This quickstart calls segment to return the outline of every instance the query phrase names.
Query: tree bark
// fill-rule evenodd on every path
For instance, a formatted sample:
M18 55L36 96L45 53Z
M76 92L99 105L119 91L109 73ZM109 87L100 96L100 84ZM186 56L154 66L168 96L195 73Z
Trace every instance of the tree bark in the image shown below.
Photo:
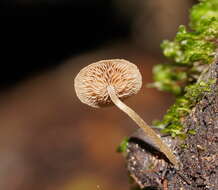
M205 92L202 98L195 106L187 117L183 120L185 131L191 130L195 130L195 135L190 135L182 142L183 146L181 146L181 141L177 140L172 140L171 137L163 137L163 140L167 141L168 145L175 151L181 163L181 168L177 169L173 168L167 161L167 160L162 153L158 152L158 149L145 140L146 136L141 134L131 135L127 150L126 158L127 162L127 168L130 175L141 188L171 190L218 190L218 79L218 57L215 62L209 65L207 72L202 73L200 79L206 82L212 79L216 79L216 82L212 84L210 92ZM150 170L148 164L158 166Z

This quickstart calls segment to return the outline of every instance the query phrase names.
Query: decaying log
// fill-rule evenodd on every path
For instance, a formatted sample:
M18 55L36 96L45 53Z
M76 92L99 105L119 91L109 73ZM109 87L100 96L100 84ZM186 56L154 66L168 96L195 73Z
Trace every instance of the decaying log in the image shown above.
M173 168L168 162L168 161L164 155L158 151L157 147L153 147L151 143L146 140L146 136L139 132L131 136L128 145L126 157L128 170L130 175L141 188L171 190L218 190L218 79L218 58L214 63L209 66L207 72L205 72L199 77L206 82L212 79L216 79L216 82L212 84L210 92L205 92L202 98L192 110L190 114L185 118L183 123L186 131L191 130L195 130L195 135L189 135L184 141L172 140L171 137L162 137L165 142L174 150L181 163L181 167L178 169ZM181 142L184 146L181 146Z

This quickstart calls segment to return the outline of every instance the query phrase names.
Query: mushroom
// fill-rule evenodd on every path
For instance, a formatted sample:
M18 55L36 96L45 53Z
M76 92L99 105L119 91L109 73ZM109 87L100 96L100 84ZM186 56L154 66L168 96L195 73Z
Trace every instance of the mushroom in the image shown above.
M79 98L81 102L95 108L100 108L112 104L114 104L121 110L125 113L145 132L147 137L151 140L168 159L173 165L178 166L178 161L176 157L169 148L161 139L149 125L133 110L121 101L122 100L137 93L141 89L142 83L142 77L136 65L126 60L122 59L113 59L109 60L104 60L93 63L87 66L80 71L77 75L74 81L74 84L77 97Z

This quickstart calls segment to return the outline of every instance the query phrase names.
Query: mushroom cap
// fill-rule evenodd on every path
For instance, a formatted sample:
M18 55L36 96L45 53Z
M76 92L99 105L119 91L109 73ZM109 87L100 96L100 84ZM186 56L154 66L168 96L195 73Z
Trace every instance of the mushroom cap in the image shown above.
M92 107L98 108L106 105L113 104L107 91L107 87L110 86L114 87L116 94L120 99L124 99L137 93L141 89L142 83L142 77L136 65L126 60L122 59L113 59L109 60L104 60L93 63L87 66L80 71L77 75L74 81L74 85L77 97L81 100L80 101Z

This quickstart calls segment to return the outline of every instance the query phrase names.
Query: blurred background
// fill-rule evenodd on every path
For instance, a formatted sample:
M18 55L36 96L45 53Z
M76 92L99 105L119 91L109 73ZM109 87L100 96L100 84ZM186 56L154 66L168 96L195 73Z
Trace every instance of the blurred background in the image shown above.
M152 82L152 66L165 61L161 55L160 44L163 39L173 39L179 24L187 24L189 8L197 1L193 0L68 0L5 0L0 2L0 61L1 67L0 72L0 190L7 190L128 190L130 186L124 160L121 154L116 153L116 148L124 138L132 133L136 128L134 123L116 108L110 107L103 109L94 109L79 102L75 94L73 86L73 79L82 67L102 59L117 58L124 58L138 65L143 77L143 87L139 94L127 100L126 103L136 111L150 124L152 120L160 119L174 99L168 94L159 92L154 89L145 88L147 84Z

